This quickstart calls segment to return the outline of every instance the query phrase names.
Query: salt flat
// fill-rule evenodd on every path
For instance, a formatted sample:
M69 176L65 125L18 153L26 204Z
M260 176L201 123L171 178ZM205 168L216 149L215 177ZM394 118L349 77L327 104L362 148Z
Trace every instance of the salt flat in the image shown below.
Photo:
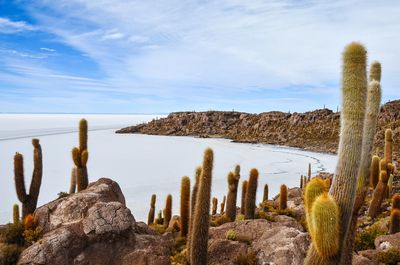
M270 196L277 195L280 184L285 184L289 187L299 186L299 176L307 173L308 162L312 164L313 174L320 170L333 172L336 162L336 156L327 154L303 151L298 149L260 144L251 144L233 143L225 139L204 139L188 137L156 136L133 134L115 134L115 129L128 125L132 125L153 119L157 115L80 115L58 114L0 114L0 223L9 222L12 217L12 205L18 201L15 192L13 177L13 155L17 152L24 154L26 185L29 185L33 167L31 137L40 138L43 152L43 178L39 201L39 205L55 199L60 191L69 191L70 173L73 164L71 158L71 149L78 144L77 126L80 118L85 117L89 124L89 138L88 142L89 156L88 169L90 182L102 177L108 177L118 182L122 189L128 206L137 220L146 221L151 193L157 194L156 211L164 208L165 198L168 193L173 194L173 212L177 214L179 210L179 188L181 176L188 175L193 180L195 167L201 164L204 148L211 147L214 151L214 168L212 194L221 200L227 189L226 175L237 164L242 165L241 181L248 177L248 173L252 167L258 168L260 173L257 201L260 202L262 195L262 188L265 183L269 184Z

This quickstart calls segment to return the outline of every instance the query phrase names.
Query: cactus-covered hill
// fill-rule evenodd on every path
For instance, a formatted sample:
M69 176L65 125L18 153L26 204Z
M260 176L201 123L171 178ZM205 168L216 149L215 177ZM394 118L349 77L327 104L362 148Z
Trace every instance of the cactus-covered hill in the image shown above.
M274 111L257 114L253 114L238 112L208 111L206 112L175 112L170 114L164 118L154 120L148 123L124 128L117 131L117 133L139 133L157 135L165 135L211 137L219 137L228 138L238 142L265 143L282 145L302 148L315 151L336 153L339 137L339 125L340 113L332 111L328 109L320 109L303 113L287 113ZM378 119L378 128L376 136L375 146L383 146L384 132L385 128L391 128L394 133L394 140L395 144L400 142L400 100L396 100L387 103L381 107L381 111ZM398 146L394 146L394 150L398 150Z

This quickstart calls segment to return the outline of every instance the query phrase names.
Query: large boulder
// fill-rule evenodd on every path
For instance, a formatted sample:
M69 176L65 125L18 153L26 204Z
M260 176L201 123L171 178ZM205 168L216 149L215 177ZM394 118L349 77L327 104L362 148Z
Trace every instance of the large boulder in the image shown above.
M37 209L35 215L39 225L44 234L42 239L25 250L21 255L18 264L25 265L31 264L50 265L56 264L61 265L94 265L129 264L170 265L169 257L171 253L172 239L158 235L142 223L137 223L125 203L125 199L118 184L112 180L103 178L93 183L84 191L56 200Z

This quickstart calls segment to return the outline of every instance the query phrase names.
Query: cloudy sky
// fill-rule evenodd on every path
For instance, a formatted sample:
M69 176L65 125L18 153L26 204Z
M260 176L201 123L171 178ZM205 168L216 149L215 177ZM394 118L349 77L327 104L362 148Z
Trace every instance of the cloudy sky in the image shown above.
M341 54L344 46L352 41L359 41L366 45L369 55L369 61L380 60L383 66L382 84L384 101L400 98L398 87L400 80L400 1L359 1L349 0L327 1L295 0L267 1L256 0L246 1L235 0L203 1L161 0L157 1L99 0L0 0L0 112L123 113L164 113L181 110L235 110L251 112L260 112L273 110L292 111L305 111L326 106L334 110L340 102L340 76Z

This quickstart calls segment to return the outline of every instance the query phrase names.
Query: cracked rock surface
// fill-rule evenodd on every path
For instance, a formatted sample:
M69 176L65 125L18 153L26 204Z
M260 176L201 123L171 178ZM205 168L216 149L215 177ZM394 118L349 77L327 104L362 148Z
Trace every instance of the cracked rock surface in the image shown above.
M103 178L91 184L83 191L51 202L37 209L35 215L44 234L42 239L25 250L21 255L18 264L25 265L114 265L142 264L153 265L170 265L169 259L172 242L170 238L159 235L142 223L137 223L130 211L125 204L125 199L118 184L110 179Z

